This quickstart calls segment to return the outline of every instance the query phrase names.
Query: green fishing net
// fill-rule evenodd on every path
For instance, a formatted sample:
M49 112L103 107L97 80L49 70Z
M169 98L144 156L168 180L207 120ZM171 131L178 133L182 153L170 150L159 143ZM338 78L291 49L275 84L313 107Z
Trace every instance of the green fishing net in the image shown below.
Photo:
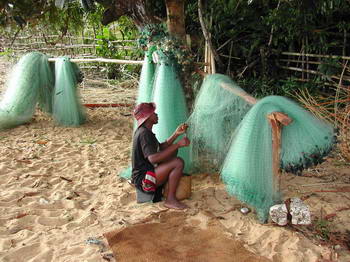
M0 103L0 129L10 128L30 121L34 113L36 104L40 98L43 108L50 110L49 109L51 101L51 96L47 97L53 88L54 80L54 76L52 70L49 65L47 56L38 52L34 52L25 55L18 61L11 73L7 87L3 97Z
M226 185L228 193L235 196L240 200L250 205L256 209L260 221L264 223L267 219L269 208L276 203L281 202L281 193L277 191L274 185L272 163L272 136L270 123L267 118L270 113L281 112L289 116L293 120L290 124L282 128L281 160L280 165L283 170L300 175L302 170L322 162L335 143L334 129L331 125L317 118L296 103L284 97L270 96L257 101L239 87L228 76L217 74L206 76L196 99L193 111L187 122L189 126L188 135L191 141L191 157L194 172L221 172L221 178Z
M152 57L155 47L151 47L146 51L144 61L142 67L139 83L138 90L136 105L137 104L144 102L152 102L153 82L155 70L155 65L153 62Z
M159 61L154 83L153 100L157 106L156 111L159 117L158 123L153 127L153 131L160 142L163 142L173 134L176 129L181 123L185 123L188 117L188 111L183 90L176 67L176 63L173 58L158 50L157 53ZM178 156L182 158L185 162L184 172L190 172L191 168L190 152L188 147L179 148Z
M55 65L55 87L53 97L53 116L56 121L61 125L68 126L77 126L82 124L86 121L85 113L81 104L77 88L79 73L77 66L71 63L69 59L65 57L61 57L56 60Z
M248 94L239 87L227 76L220 74L206 75L194 104L194 109L187 122L189 124L188 135L191 141L190 150L191 148L191 155L194 172L218 172L223 163L230 145L230 140L234 131L252 105L242 98Z
M327 155L335 142L333 127L327 123L320 120L297 104L287 98L276 96L270 96L262 99L250 109L234 132L231 140L230 147L221 170L221 178L226 185L229 193L236 196L240 200L256 208L260 222L264 222L267 220L269 208L281 200L280 192L275 192L273 185L272 152L272 133L270 124L267 118L268 115L274 112L281 112L286 114L292 119L292 123L282 128L281 163L281 167L289 172L298 172L322 161L325 155Z
M39 88L38 97L38 105L41 110L50 114L52 114L53 106L52 101L53 103L53 93L55 82L55 74L54 76L55 69L55 65L53 62L49 62L50 72L50 81L46 84L41 87L43 88ZM39 77L43 77L45 75L44 72L41 72Z

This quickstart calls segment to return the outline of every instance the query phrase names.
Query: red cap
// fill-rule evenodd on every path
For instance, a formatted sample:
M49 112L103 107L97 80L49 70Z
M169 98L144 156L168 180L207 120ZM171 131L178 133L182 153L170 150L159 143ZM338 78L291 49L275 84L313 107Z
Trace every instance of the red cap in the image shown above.
M137 121L137 123L138 127L142 125L155 111L156 107L155 103L140 103L142 104L138 104L134 109L133 114Z

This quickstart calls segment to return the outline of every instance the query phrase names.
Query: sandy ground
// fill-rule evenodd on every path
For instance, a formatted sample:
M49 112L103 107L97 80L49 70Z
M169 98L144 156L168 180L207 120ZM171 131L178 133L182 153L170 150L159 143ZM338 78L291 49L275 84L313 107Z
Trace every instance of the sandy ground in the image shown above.
M164 213L169 213L161 203L153 204L136 204L134 188L116 175L130 163L130 146L132 134L132 120L130 107L87 109L88 123L76 128L58 127L51 118L37 111L31 123L10 130L0 131L0 261L115 261L111 251L103 234L116 229L130 228L135 224L157 222ZM337 153L333 153L332 158L316 168L307 170L302 178L288 174L283 174L282 190L285 197L301 197L311 209L313 224L309 226L294 226L280 227L272 223L261 225L257 220L254 212L244 215L238 210L245 205L228 195L218 175L200 174L193 176L192 198L184 202L191 207L186 211L182 212L184 217L194 228L213 229L219 234L239 243L242 248L258 256L274 261L350 261L349 245L350 211L350 164L340 158ZM118 96L110 97L111 89L105 89L98 98L113 103L134 101L136 89L114 87L114 94L120 92ZM81 90L84 102L95 102L88 94L91 90L86 82ZM3 89L6 70L10 67L2 61L0 83ZM231 261L241 261L233 257Z

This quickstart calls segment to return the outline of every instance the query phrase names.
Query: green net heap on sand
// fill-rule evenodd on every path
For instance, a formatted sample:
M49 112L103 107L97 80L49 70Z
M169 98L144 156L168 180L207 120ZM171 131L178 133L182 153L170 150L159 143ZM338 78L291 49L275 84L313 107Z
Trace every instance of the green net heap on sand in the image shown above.
M246 101L243 97L237 94L247 95L245 91L239 87L227 76L219 74L215 74L206 76L203 82L194 104L193 111L186 123L189 123L188 135L191 141L190 145L193 168L195 172L217 172L220 168L225 159L230 146L230 142L232 134L252 105Z
M26 123L30 122L35 110L36 106L40 98L40 103L43 109L50 112L52 105L51 94L54 87L54 74L49 64L47 55L35 52L24 55L14 67L9 77L9 80L6 84L6 90L0 103L0 129L11 128Z
M67 58L58 58L55 63L48 62L48 56L38 52L33 52L27 54L22 57L15 66L10 75L6 90L0 102L0 130L14 127L31 121L37 105L44 111L53 115L58 124L68 126L77 126L85 123L85 114L78 95L77 89L77 85L80 80L81 73L78 67Z
M282 129L281 161L280 166L284 171L300 174L302 170L323 161L325 156L329 153L336 141L333 126L317 118L294 102L284 97L276 96L268 96L255 103L251 99L247 99L248 95L226 76L218 74L206 76L195 104L193 112L188 121L190 126L189 135L192 142L191 149L193 164L197 171L202 172L220 170L221 178L226 185L228 193L235 196L240 200L254 207L257 211L259 220L263 222L267 220L269 208L273 205L281 201L280 192L275 192L273 187L272 152L272 131L267 116L272 113L279 112L286 114L292 119L291 123Z

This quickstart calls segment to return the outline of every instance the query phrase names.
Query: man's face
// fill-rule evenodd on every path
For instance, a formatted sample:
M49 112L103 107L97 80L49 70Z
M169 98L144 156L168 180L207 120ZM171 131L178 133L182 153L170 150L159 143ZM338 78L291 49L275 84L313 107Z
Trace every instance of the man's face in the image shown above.
M150 120L153 124L157 124L158 122L158 116L155 112L149 117L149 122Z

